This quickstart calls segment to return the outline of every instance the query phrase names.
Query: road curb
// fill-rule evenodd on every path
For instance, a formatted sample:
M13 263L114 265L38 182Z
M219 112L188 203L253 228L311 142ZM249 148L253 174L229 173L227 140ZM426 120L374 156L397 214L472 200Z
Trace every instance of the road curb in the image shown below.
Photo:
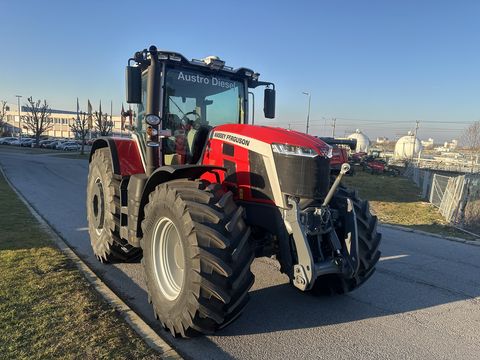
M25 198L9 179L0 165L0 171L7 183L25 205L40 224L43 229L51 236L52 241L76 266L86 279L108 304L110 304L131 327L148 345L162 356L162 359L182 359L182 357L164 340L137 314L111 290L69 246L55 230L48 223L39 213Z
M418 234L425 235L442 239L455 242L461 243L474 246L480 246L480 241L478 241L468 240L456 237L444 236L420 230L413 229L397 225L385 224L379 224L379 226L389 228L406 232L416 233Z

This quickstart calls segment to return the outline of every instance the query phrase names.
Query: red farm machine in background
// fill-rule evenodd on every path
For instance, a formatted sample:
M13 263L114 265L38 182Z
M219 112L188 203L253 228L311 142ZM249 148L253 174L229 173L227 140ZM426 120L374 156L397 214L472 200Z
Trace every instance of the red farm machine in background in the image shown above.
M278 128L249 125L248 89L264 86L264 117L273 118L275 113L275 89L272 83L260 81L258 73L246 68L233 69L216 57L190 61L177 52L158 51L154 46L134 54L126 69L127 102L138 105L138 117L132 139L102 138L95 141L91 149L87 195L87 212L91 242L95 254L102 262L137 261L142 258L149 295L156 317L175 335L184 336L213 332L229 324L240 315L248 301L248 292L254 281L250 267L255 256L277 257L283 272L290 277L292 285L302 291L318 294L342 294L356 289L372 275L379 257L380 234L376 231L377 218L370 214L368 204L340 184L341 177L350 169L345 159L332 164L332 147L326 141L301 133Z

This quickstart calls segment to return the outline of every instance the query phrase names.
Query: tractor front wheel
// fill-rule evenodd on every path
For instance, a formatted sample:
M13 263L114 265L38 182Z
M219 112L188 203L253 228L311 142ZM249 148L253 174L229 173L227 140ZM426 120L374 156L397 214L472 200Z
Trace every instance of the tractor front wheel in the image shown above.
M255 278L249 268L255 255L250 240L250 230L243 218L243 209L234 203L231 192L224 192L221 186L202 181L174 180L157 186L149 197L149 201L145 208L145 217L142 223L143 236L142 241L144 269L149 296L156 318L175 336L189 337L199 334L209 334L229 324L240 315L248 301L248 291L253 284Z
M95 151L90 162L87 187L87 199L86 203L89 235L93 251L98 260L102 262L134 261L141 257L141 249L133 247L120 239L119 232L119 227L116 223L115 216L118 220L120 215L119 196L119 189L120 179L115 178L112 169L112 162L108 148L103 148Z
M336 274L320 276L316 281L311 291L315 294L343 294L351 291L357 288L365 282L375 271L375 266L379 259L381 254L379 250L379 246L381 241L381 235L377 231L377 217L370 213L368 201L359 199L356 192L340 186L331 203L340 202L345 202L347 198L351 199L353 203L357 221L358 246L360 263L358 272L351 278L347 278L341 275Z

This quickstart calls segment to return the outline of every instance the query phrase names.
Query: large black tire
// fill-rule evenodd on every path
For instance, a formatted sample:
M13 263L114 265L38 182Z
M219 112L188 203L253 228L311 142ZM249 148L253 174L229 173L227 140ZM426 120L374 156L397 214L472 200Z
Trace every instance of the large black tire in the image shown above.
M114 262L137 261L141 256L141 249L133 247L119 237L120 217L120 203L119 192L121 177L113 174L111 158L108 148L103 148L95 151L89 166L89 171L87 187L87 198L86 202L88 226L92 248L95 255L100 262Z
M144 269L149 296L156 318L175 336L189 337L201 334L210 334L232 322L241 314L248 301L248 292L255 280L250 268L255 255L250 238L250 229L243 220L244 210L236 205L232 198L232 192L223 192L220 186L201 181L175 180L157 186L149 197L149 201L145 208L145 218L142 224L143 236L142 241ZM176 245L171 258L162 252L162 248L170 246L169 239L175 239ZM170 272L167 277L161 266L165 263ZM169 229L166 233L165 226L170 222ZM178 279L172 285L171 278Z
M377 217L370 213L368 201L359 199L357 193L342 186L337 189L337 192L331 203L346 201L346 198L350 198L353 202L357 220L358 242L360 264L359 265L359 270L355 276L351 278L347 278L341 275L336 274L321 276L317 279L311 291L314 294L326 295L343 294L354 290L363 284L375 271L375 266L381 255L379 248L381 240L381 235L377 231Z

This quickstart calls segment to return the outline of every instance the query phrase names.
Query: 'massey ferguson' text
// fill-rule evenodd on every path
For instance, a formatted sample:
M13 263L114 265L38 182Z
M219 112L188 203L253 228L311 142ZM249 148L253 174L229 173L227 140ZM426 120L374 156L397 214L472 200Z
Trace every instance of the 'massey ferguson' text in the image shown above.
M243 145L248 147L250 143L250 140L240 137L229 134L222 133L218 132L215 132L213 136L216 138L220 139L225 140Z

